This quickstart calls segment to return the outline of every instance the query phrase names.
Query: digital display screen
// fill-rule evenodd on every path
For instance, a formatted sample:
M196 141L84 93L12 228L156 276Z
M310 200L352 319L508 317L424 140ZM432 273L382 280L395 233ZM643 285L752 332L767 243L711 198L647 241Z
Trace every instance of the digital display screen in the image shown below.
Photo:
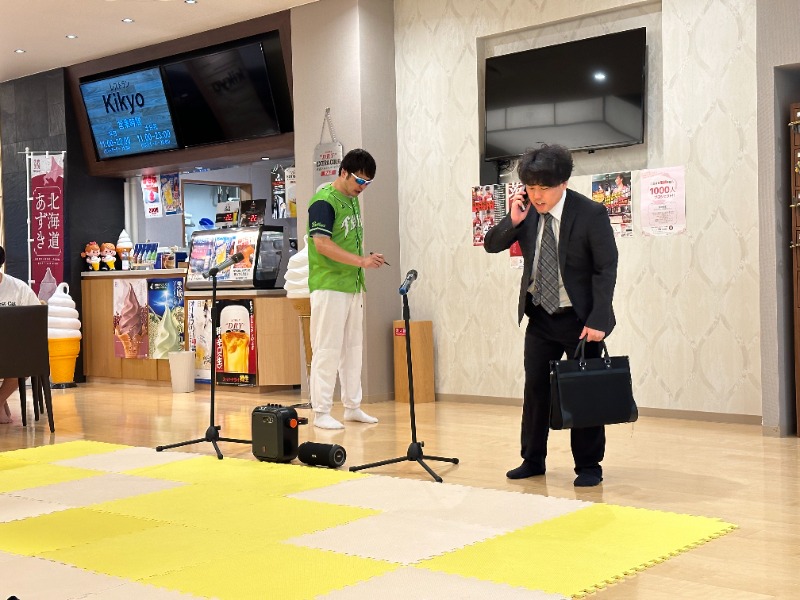
M80 84L80 89L94 139L97 155L100 160L177 148L178 144L159 69L152 68Z
M485 64L485 121L484 152L486 160L500 160L518 156L542 143L563 145L572 150L590 150L636 144L644 142L647 48L645 27L487 58Z

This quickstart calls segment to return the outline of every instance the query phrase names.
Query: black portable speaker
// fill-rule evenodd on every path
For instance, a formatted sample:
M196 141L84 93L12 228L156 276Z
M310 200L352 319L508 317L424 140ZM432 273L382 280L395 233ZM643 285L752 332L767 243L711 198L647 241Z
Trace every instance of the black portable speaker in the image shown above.
M300 461L307 464L315 466L324 466L332 468L338 468L344 464L346 457L346 452L343 447L335 444L328 444L309 442L304 442L297 450L297 454Z
M289 462L298 456L298 425L307 422L307 419L298 417L295 408L272 404L268 404L252 409L252 452L259 461L282 462Z

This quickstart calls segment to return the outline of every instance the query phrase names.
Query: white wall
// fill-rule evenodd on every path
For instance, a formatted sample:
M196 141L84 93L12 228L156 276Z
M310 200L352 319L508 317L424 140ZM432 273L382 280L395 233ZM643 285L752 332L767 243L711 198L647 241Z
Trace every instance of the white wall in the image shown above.
M620 269L615 303L619 325L609 342L613 352L632 356L637 400L645 407L742 415L762 414L759 306L758 161L755 151L756 125L755 0L666 0L662 2L566 1L559 2L395 0L398 154L402 269L415 268L420 272L414 298L418 318L433 320L436 345L436 393L522 398L522 331L515 322L519 271L509 270L507 260L471 246L469 188L479 182L480 119L478 71L484 52L499 40L530 47L617 31L642 20L652 23L655 35L648 34L654 92L649 99L647 145L576 156L576 177L618 170L686 165L688 233L672 238L644 239L636 219L634 239L619 239Z

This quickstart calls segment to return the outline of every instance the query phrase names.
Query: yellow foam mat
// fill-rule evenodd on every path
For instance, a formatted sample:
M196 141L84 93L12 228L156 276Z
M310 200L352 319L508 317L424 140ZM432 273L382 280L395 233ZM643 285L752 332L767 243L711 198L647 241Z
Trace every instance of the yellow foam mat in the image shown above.
M188 527L200 528L214 535L233 531L243 540L278 540L339 525L378 513L374 510L352 507L340 506L267 495L257 491L231 491L208 485L190 485L141 496L137 496L94 505L96 510L178 524Z
M363 474L325 468L302 467L298 465L282 464L236 459L225 459L221 461L211 455L155 466L126 471L127 474L194 484L207 484L231 490L242 490L249 489L267 495L287 495L367 476ZM216 466L224 462L225 468L221 469Z
M0 523L0 551L30 556L35 556L45 552L91 543L121 535L158 526L159 522L127 516L100 512L85 508L76 508L11 522Z
M288 496L350 480L380 476L343 471L229 458L220 461L212 456L199 456L125 472L128 477L156 478L181 483L178 487L50 513L0 524L0 552L40 557L87 570L204 597L235 600L274 598L291 600L327 594L403 567L401 561L389 562L376 556L347 554L346 543L327 551L297 543L301 536L337 527L345 538L348 524L377 515L388 519L395 513ZM407 568L441 572L457 577L474 579L578 598L734 529L735 525L710 518L601 504L593 504L532 525L451 550ZM118 445L81 441L0 453L0 493L15 494L14 503L24 499L23 490L104 475L103 471L50 464L58 461L126 448ZM92 482L86 481L87 498Z
M336 553L276 543L263 544L246 552L241 550L243 545L234 543L223 548L217 541L210 537L208 544L195 550L203 554L210 562L147 579L143 583L219 600L251 600L278 599L282 600L309 599L371 578L396 569L401 566L377 560L354 557Z
M596 504L571 513L419 563L423 568L576 597L591 593L666 559L733 530L736 526L716 519L611 505Z
M33 463L2 471L3 475L0 479L0 492L11 492L48 485L99 476L104 473L96 471L70 467L65 467L48 464Z
M84 440L75 441L3 452L2 457L23 460L29 462L48 463L95 454L105 453L126 448L129 446Z

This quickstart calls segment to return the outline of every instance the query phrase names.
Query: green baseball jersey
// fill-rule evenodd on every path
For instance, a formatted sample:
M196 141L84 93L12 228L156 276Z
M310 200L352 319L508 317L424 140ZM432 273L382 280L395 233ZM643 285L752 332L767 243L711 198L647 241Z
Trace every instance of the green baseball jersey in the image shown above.
M329 183L313 196L309 204L308 232L309 236L308 252L309 258L309 291L324 289L349 293L357 293L365 290L364 273L362 268L338 262L320 254L317 250L314 241L314 235L326 235L341 248L359 256L363 256L363 228L358 197L348 197L337 190Z

